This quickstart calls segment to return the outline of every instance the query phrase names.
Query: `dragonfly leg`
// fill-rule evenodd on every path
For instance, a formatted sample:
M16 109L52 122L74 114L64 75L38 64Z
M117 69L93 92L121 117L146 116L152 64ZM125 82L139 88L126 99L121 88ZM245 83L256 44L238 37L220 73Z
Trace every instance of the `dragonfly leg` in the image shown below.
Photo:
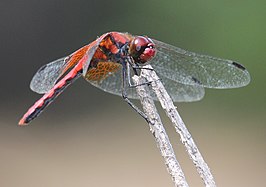
M133 69L141 69L139 70L143 69L153 71L155 70L153 68L149 68L137 66L132 66Z
M132 84L131 81L131 75L130 68L132 68L134 72L134 74L139 76L139 72L138 74L137 69L144 69L154 71L154 69L150 68L140 67L136 65L133 65L129 63L127 63L127 76L128 80L129 88L134 88L138 86L147 85L149 86L153 81L149 81L139 84ZM159 78L158 80L160 80Z
M149 68L141 66L138 65L140 64L134 63L130 60L128 60L128 64L134 69L134 73L138 68L139 70L144 69L154 71L154 69L153 68Z
M153 124L148 118L146 114L142 111L132 102L131 102L127 96L127 92L126 85L127 84L126 80L126 76L130 76L131 75L127 73L127 69L128 69L126 65L124 64L126 63L122 63L123 68L122 71L123 72L122 79L122 96L125 101L140 115L145 119L148 123ZM130 77L127 78L130 79Z

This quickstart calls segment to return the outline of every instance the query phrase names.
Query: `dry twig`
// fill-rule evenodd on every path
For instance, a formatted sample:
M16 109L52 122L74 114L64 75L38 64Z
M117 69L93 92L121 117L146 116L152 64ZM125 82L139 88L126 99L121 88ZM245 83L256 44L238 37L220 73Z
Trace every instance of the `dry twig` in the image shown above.
M150 122L152 122L148 125L150 126L150 130L153 134L155 138L158 147L165 162L168 171L171 176L174 183L176 187L188 187L184 174L175 156L174 151L165 130L163 126L159 115L157 111L153 101L149 93L148 87L145 85L141 85L143 86L138 86L136 87L138 95L140 96L140 100L142 104L144 112L147 116ZM146 80L141 78L137 76L134 76L133 79L136 85L140 85L144 82L146 82Z
M172 100L165 89L159 78L154 71L148 70L153 68L149 65L146 65L144 70L143 68L139 77L136 76L132 79L138 84L141 79L146 81L151 82L151 87L160 102L162 107L172 122L174 126L176 131L181 136L181 141L184 145L199 174L203 180L206 187L216 187L215 182L213 177L208 166L201 155L191 135L187 129L183 121L175 107ZM155 136L162 155L164 157L166 165L170 174L171 175L176 186L187 186L183 173L178 163L175 159L175 156L168 138L161 123L159 115L150 96L144 86L138 86L137 89L139 96L140 96L142 105L144 109L145 114L147 115L151 122L156 121L153 126L150 124L152 131L154 131ZM169 155L173 162L174 168L170 163L167 155ZM157 122L159 126L154 127ZM166 138L162 140L159 138ZM170 145L170 148L166 147ZM162 150L168 150L166 152ZM164 134L161 136L157 135ZM159 121L156 120L159 119Z

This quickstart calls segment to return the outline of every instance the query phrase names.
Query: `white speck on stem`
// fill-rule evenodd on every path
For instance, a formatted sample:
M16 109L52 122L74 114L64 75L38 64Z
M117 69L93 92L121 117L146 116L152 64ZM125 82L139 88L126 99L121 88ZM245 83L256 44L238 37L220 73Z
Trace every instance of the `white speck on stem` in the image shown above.
M216 187L214 179L212 175L208 166L204 160L197 147L191 135L187 129L183 121L175 107L172 100L159 79L155 71L151 71L152 67L151 65L146 65L141 71L140 76L133 76L133 80L135 84L140 85L145 82L150 82L152 90L154 91L156 95L167 115L170 119L176 131L181 136L181 141L184 145L200 176L203 180L206 187ZM164 158L167 169L176 187L184 187L188 186L183 172L175 156L172 146L166 133L162 123L159 115L153 101L149 93L148 85L143 85L141 86L137 86L136 89L141 101L143 108L144 112L152 123L148 125L150 125L150 129L154 136L161 153L162 157Z

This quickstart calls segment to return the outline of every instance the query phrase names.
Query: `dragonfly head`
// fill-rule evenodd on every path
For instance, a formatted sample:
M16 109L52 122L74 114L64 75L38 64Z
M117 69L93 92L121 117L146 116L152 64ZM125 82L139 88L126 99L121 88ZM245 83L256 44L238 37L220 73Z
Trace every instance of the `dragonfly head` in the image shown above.
M136 63L137 63L140 65L144 65L148 62L155 56L156 52L155 45L151 39L147 37L141 36L137 36L133 38L129 45L129 54L132 56Z

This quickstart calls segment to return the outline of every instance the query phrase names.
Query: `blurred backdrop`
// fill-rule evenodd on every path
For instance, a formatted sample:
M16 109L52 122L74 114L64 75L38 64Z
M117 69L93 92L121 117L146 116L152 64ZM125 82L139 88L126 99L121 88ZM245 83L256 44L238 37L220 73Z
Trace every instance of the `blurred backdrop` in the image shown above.
M64 187L107 186L120 187L173 186L153 138L145 121L126 104L121 97L108 94L88 84L85 80L80 79L71 86L43 113L27 127L17 127L18 120L40 96L29 89L29 82L39 67L53 60L71 53L107 31L125 31L135 34L143 34L188 50L218 57L236 60L246 66L252 77L251 84L244 88L225 90L206 90L205 98L201 102L187 103L177 103L178 109L199 148L215 177L218 186L265 186L266 169L265 165L266 143L266 127L265 64L266 2L261 0L247 1L178 1L141 0L127 1L79 0L75 1L65 0L21 1L15 0L11 1L4 0L0 1L0 31L1 71L0 75L1 87L0 97L1 101L0 110L0 186L5 187ZM172 126L162 110L160 111L179 161L191 186L204 186L195 169Z

